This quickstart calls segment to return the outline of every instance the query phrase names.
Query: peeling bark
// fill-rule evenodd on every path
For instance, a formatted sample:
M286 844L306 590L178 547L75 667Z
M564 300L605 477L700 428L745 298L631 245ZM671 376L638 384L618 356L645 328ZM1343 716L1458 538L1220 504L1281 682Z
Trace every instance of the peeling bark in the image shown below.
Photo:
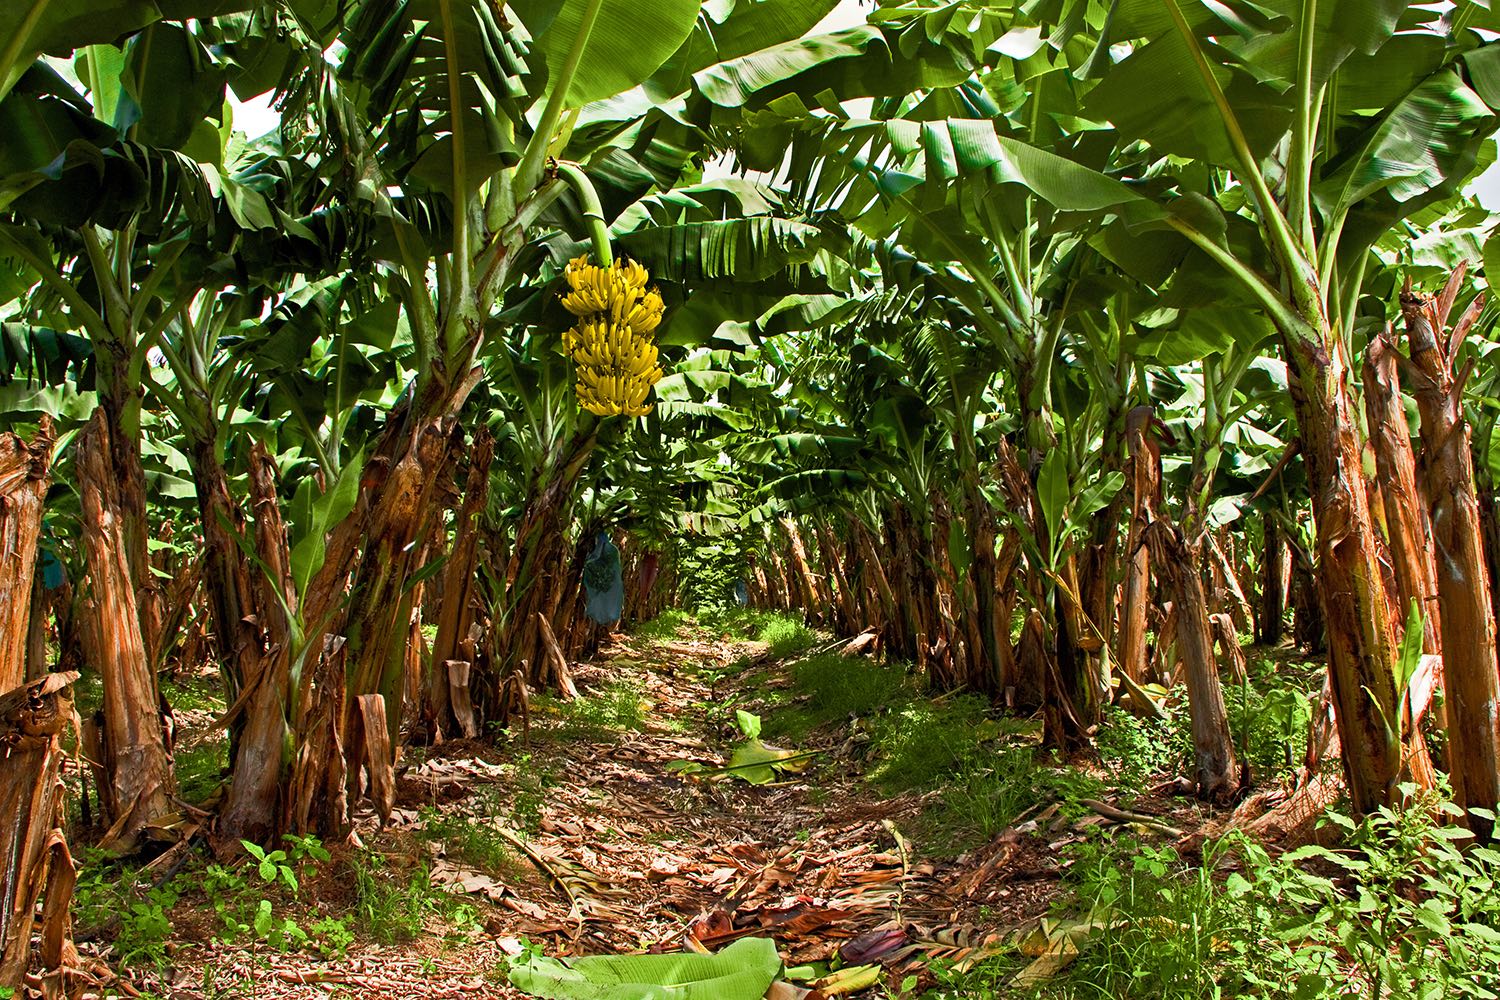
M1384 335L1373 339L1366 350L1362 372L1366 414L1375 457L1401 622L1405 621L1406 611L1414 600L1425 615L1424 652L1440 653L1440 611L1437 600L1436 572L1427 529L1427 515L1423 508L1405 408L1402 404L1393 331L1388 327Z
M11 432L0 434L0 693L22 686L28 675L28 661L34 660L32 622L36 593L35 579L45 497L50 478L54 434L50 418L43 417L40 429L29 444Z
M1393 801L1403 764L1399 728L1390 724L1398 715L1393 669L1396 653L1374 523L1368 505L1357 422L1349 392L1347 362L1336 336L1320 323L1316 343L1293 334L1286 337L1291 393L1297 417L1317 530L1317 592L1326 627L1332 685L1343 745L1346 776L1354 812L1361 816Z
M284 608L295 608L296 598L291 578L287 537L278 502L275 463L262 444L257 443L251 453L250 480L251 502L255 517L254 543L261 567L243 566L249 582L247 593L253 613L240 658L244 721L233 764L229 789L216 831L218 840L232 845L243 839L268 845L286 825L285 779L288 762L284 759L288 714L291 710L291 629Z
M115 474L109 463L111 433L102 407L75 440L76 462L82 509L81 535L89 573L88 624L84 631L104 683L102 763L106 780L100 788L104 817L112 826L106 839L123 850L134 846L147 826L169 815L174 778L160 719L156 679L144 644L121 520L122 512Z
M1241 773L1233 747L1214 649L1214 637L1201 575L1203 541L1189 542L1178 528L1159 518L1145 531L1145 541L1151 548L1159 570L1172 594L1177 620L1176 643L1184 665L1195 754L1195 781L1199 797L1224 804L1236 795L1241 789Z
M65 754L60 739L73 714L70 689L77 673L55 673L0 694L0 816L5 817L5 833L0 838L0 985L21 995L22 979L32 963L32 938L38 899L45 893L40 934L40 962L42 979L56 990L67 966L76 964L68 910L76 875L62 830L64 791L60 775Z
M488 502L489 475L494 456L494 441L488 430L482 429L476 433L470 453L470 465L465 484L462 504L455 516L453 544L443 574L442 595L437 614L437 631L431 654L426 683L424 715L430 738L452 733L454 723L464 730L463 708L454 712L455 696L468 700L468 668L456 673L448 666L451 661L468 661L458 653L474 622L476 581L479 551L478 522ZM460 694L455 679L462 681ZM468 713L472 725L472 710L469 706Z
M1500 669L1496 655L1496 625L1490 602L1490 581L1485 567L1468 426L1463 407L1463 384L1469 371L1454 372L1457 353L1483 306L1483 295L1476 299L1448 332L1447 319L1465 269L1459 268L1439 297L1413 295L1409 281L1401 300L1415 382L1412 388L1420 412L1426 486L1437 576L1449 724L1448 762L1457 802L1463 807L1493 810L1500 801L1500 722ZM1470 826L1481 840L1490 839L1492 823L1471 816Z
M1161 483L1160 451L1154 439L1148 434L1150 410L1143 407L1131 412L1127 427L1127 444L1128 454L1127 481L1131 496L1130 517L1126 545L1126 567L1121 612L1120 639L1120 668L1137 684L1144 683L1147 666L1147 615L1151 601L1150 588L1150 552L1144 541L1144 532L1150 521L1150 512L1160 499Z
M1279 645L1285 633L1286 589L1286 547L1281 528L1275 517L1269 514L1263 517L1263 550L1260 571L1260 602L1257 617L1257 641L1264 645L1272 646Z

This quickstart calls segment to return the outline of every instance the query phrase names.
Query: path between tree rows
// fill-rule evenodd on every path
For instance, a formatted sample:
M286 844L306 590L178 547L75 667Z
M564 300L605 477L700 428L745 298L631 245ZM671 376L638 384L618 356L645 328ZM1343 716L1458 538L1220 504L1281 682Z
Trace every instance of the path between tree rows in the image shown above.
M1058 889L1057 845L1078 837L1072 828L1053 828L1059 839L1008 835L959 857L933 860L916 837L922 794L886 798L861 775L868 750L855 727L813 734L796 749L818 751L807 771L762 787L723 776L681 776L674 761L721 767L737 741L734 707L757 708L740 686L739 664L764 658L764 646L694 633L662 641L618 637L576 673L580 687L602 703L610 690L639 695L644 712L636 731L611 729L608 720L563 713L564 723L546 722L546 705L535 706L531 741L452 742L398 767L397 807L388 829L363 816L358 836L389 864L377 877L404 880L425 856L433 878L474 905L466 929L434 916L414 940L383 945L357 940L342 960L215 943L212 913L174 912L175 967L166 981L150 975L141 986L163 997L235 996L294 1000L383 995L406 998L522 997L496 973L522 938L557 956L682 948L689 935L715 950L744 935L771 935L790 965L829 959L842 949L845 961L883 960L898 973L932 959L961 959L1025 921L1045 914ZM499 865L478 865L431 832L433 825L515 833L515 850ZM352 890L338 850L333 863L303 882L304 927L326 907L335 911ZM785 670L772 663L763 685L786 688ZM369 930L351 918L357 938Z

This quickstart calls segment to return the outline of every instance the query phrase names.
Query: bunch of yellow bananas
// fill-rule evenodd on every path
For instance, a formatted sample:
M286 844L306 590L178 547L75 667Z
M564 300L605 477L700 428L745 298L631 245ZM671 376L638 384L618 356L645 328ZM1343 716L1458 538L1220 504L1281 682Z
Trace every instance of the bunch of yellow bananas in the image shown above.
M563 337L564 347L577 366L576 390L581 406L597 415L641 416L651 410L644 402L652 386L662 377L657 348L650 335L660 323L665 305L656 289L645 289L650 274L639 263L617 260L606 268L591 264L585 254L569 262L564 275L571 290L562 299L563 306L579 320Z

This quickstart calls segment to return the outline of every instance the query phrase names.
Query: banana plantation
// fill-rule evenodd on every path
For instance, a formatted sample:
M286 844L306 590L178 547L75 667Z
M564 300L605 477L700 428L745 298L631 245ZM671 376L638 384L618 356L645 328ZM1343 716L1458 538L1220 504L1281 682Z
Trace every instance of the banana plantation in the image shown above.
M3 0L0 30L0 997L666 999L1500 998L1500 591L1500 313L1487 281L1500 267L1500 12L1477 0Z

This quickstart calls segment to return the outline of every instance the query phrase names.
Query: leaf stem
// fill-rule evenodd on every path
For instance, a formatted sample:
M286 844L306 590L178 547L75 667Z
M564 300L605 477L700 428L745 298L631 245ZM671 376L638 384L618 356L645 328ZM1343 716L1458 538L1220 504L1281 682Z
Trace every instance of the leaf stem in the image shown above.
M600 266L609 267L613 261L609 235L599 197L593 184L584 171L573 163L559 163L558 176L565 180L578 197L583 215L588 225L595 255Z
M50 0L34 0L32 5L13 34L0 52L0 100L7 95L15 82L11 78L15 66L50 3Z
M541 180L547 150L557 129L574 78L603 4L603 0L587 0L581 17L578 31L565 62L556 78L550 81L551 88L538 125L527 145L514 179L514 197L519 203Z

